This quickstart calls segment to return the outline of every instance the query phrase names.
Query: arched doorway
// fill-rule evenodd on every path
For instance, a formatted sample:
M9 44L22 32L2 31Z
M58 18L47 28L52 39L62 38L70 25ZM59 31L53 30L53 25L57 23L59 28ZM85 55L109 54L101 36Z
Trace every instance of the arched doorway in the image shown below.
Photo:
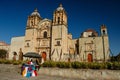
M45 62L46 60L46 55L47 57L46 52L42 52L42 57L44 60Z
M93 62L93 58L92 54L88 54L88 62Z

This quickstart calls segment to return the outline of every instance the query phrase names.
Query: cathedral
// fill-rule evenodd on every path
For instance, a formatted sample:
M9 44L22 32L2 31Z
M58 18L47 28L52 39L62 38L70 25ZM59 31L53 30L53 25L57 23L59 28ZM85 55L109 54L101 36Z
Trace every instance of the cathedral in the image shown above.
M15 37L12 38L11 41L9 57L9 59L12 59L14 55L13 56L13 52L16 52L17 56L17 59L19 59L20 52L22 52L24 54L28 52L35 52L42 56L45 62L46 60L61 61L72 61L89 62L108 61L109 59L109 43L107 31L107 27L105 25L101 25L100 30L100 36L95 30L91 29L88 29L81 33L80 37L78 39L74 39L72 38L72 34L68 33L68 29L69 27L67 21L67 15L65 10L62 5L61 3L58 8L57 7L53 13L53 19L51 20L46 18L42 18L40 14L36 8L28 17L26 25L25 36Z

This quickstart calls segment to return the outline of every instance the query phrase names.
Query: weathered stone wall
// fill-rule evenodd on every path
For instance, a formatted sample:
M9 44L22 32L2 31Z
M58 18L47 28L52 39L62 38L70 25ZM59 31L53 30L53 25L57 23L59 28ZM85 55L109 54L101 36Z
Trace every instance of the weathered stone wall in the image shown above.
M17 54L16 59L17 57L17 61L18 60L20 48L21 48L23 53L24 53L24 49L23 51L24 47L24 36L19 36L21 37L13 37L11 40L10 51L9 55L9 59L13 59L13 55L14 57L13 52L16 52Z
M91 54L92 54L93 63L95 61L104 61L105 58L106 62L109 58L109 47L108 36L106 36L105 35L104 40L103 42L103 37L91 37L83 38L79 38L79 52L80 60L77 61L81 61L88 62L88 55ZM104 46L103 48L103 44L104 42Z
M38 73L39 74L41 74L38 76L42 75L53 76L57 76L75 79L76 80L82 80L80 79L85 80L120 80L120 75L119 77L120 73L120 70L99 70L85 69L67 69L53 68L45 68L41 67ZM7 72L11 74L14 74L12 73L16 74L21 72L20 67L22 66L20 65L5 64L0 64L0 72L4 73Z
M99 70L85 69L67 69L53 68L41 68L39 72L39 73L47 75L55 76L59 76L71 78L82 79L83 79L87 80L85 79L89 80L87 79L92 80L97 80L95 79L100 80L120 80L120 75L119 77L120 73L120 70Z

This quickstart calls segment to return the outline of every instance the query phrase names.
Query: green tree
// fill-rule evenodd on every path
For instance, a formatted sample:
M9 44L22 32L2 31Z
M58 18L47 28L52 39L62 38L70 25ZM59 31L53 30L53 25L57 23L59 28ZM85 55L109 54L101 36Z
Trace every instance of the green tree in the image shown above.
M6 58L7 51L3 49L0 49L0 58L4 59L5 58Z

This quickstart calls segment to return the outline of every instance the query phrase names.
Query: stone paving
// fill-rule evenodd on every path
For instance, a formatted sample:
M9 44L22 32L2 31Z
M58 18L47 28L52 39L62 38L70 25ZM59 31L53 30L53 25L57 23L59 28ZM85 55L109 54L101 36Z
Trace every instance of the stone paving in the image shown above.
M38 76L36 77L32 77L28 78L24 77L20 74L20 69L21 65L4 64L0 64L0 80L120 80L120 71L118 70L82 70L84 69L76 70L78 69L71 71L73 70L69 69L66 72L66 69L59 69L55 68L57 69L53 68L55 69L50 68L46 69L48 68L40 68L39 73L38 71ZM60 74L62 74L62 77L58 76L58 75L54 75L55 74L58 74L56 73L58 72ZM72 77L76 75L73 74L79 74L80 77ZM67 74L65 73L70 74L68 77L64 75ZM54 74L49 72L53 72L52 71L54 72ZM62 71L62 73L59 72ZM47 73L48 73L50 73L48 75ZM51 76L50 74L51 74L52 74Z
M38 76L36 77L29 77L31 78L21 77L23 76L18 73L16 75L15 73L3 72L4 73L0 73L0 80L77 80L79 79L74 79L66 78L55 76L51 76L38 74Z
M20 69L16 68L15 70L15 66L6 64L0 64L0 80L78 80L78 79L74 79L61 77L57 76L51 76L40 74L38 71L38 76L36 77L32 77L28 78L24 77L20 74ZM16 67L17 67L17 66L16 65ZM79 80L80 80L81 79L79 79Z

